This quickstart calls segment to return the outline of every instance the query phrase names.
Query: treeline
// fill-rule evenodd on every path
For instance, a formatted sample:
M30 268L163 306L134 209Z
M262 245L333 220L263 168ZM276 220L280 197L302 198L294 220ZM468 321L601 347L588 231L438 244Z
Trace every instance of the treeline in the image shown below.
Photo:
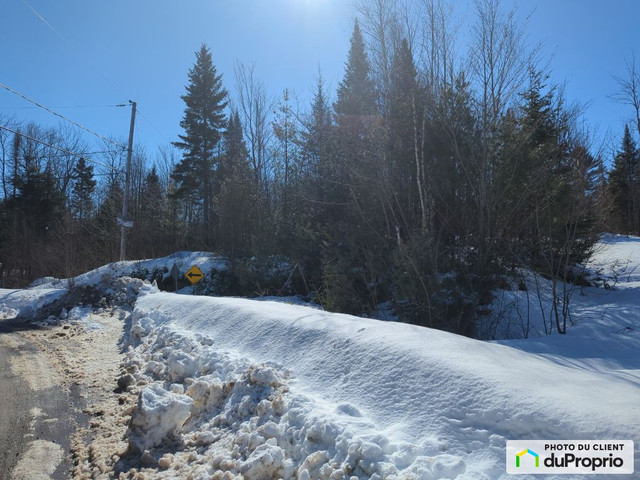
M76 131L63 128L43 128L34 124L22 125L8 116L0 118L0 203L0 287L23 286L42 276L70 277L92 268L119 259L120 231L117 224L122 208L125 151L114 141L105 141L101 152L93 152ZM165 223L167 181L162 181L156 166L147 172L145 152L138 152L134 156L132 182L132 210L138 219L136 227L129 234L129 245L134 258L140 255L159 253L169 248ZM164 244L156 250L151 238L164 239ZM168 160L157 162L158 166L167 164Z
M252 69L239 65L235 70L236 92L233 101L206 45L202 46L188 75L181 126L184 132L171 149L165 149L151 169L141 151L135 156L131 208L135 226L128 233L128 257L141 258L167 254L179 249L220 251L241 264L244 258L284 255L293 267L288 289L311 295L330 310L366 315L385 303L403 320L473 336L477 307L491 303L491 291L514 283L526 288L523 272L532 270L553 281L553 327L565 332L570 298L566 285L578 276L575 266L588 258L598 233L607 228L634 234L640 229L640 180L637 151L628 129L609 179L600 157L592 154L588 136L578 126L578 111L567 103L537 59L538 51L524 44L524 30L512 12L504 12L496 0L478 1L469 56L455 58L455 31L444 3L432 0L404 5L390 0L361 1L342 77L333 103L320 77L310 106L301 112L288 91L272 102ZM122 151L95 156L71 154L84 150L62 132L15 126L24 136L1 131L2 185L0 256L2 285L19 285L44 275L69 276L118 258L119 230L116 224L122 201ZM55 150L33 139L42 139L67 151ZM96 161L103 177L95 179Z

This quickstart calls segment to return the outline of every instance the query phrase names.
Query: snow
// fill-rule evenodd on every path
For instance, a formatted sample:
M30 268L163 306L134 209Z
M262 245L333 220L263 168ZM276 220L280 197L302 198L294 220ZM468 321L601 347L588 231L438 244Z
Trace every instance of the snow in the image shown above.
M507 439L526 438L633 438L640 429L640 380L634 368L623 378L618 371L610 375L602 363L581 362L577 354L568 357L528 352L525 346L483 342L444 332L407 325L333 314L305 307L241 299L191 297L160 293L138 299L133 324L155 322L153 345L163 345L151 358L167 368L158 381L174 383L196 378L208 385L187 388L194 397L194 405L202 404L203 392L218 392L215 403L204 409L216 417L221 398L239 410L230 417L249 424L245 442L240 435L244 462L252 461L255 449L264 442L257 429L268 421L279 425L276 445L287 444L284 433L294 426L306 434L289 436L306 450L286 452L296 463L298 476L306 469L313 478L325 466L333 474L345 466L365 476L377 474L384 478L404 478L411 473L428 478L455 478L462 474L496 479L503 474L504 446ZM211 373L229 382L229 366L239 362L244 370L234 372L235 378L245 378L245 387L271 389L285 382L288 391L283 398L289 409L282 415L258 414L260 402L270 397L268 393L219 396L223 383L210 387ZM196 335L209 337L211 345L201 346ZM208 428L206 422L189 426L193 429ZM535 350L545 343L538 340Z
M156 288L137 288L138 298L127 322L125 368L141 392L127 432L130 448L150 465L154 478L413 479L487 480L512 478L505 472L505 444L508 439L628 439L636 441L635 468L640 471L640 332L640 238L607 235L587 268L602 275L613 289L577 288L572 297L572 324L565 335L543 335L541 318L546 306L529 305L530 338L493 341L480 341L440 331L404 324L330 313L308 306L233 298L197 297L158 292ZM51 280L26 291L0 291L0 313L44 305L46 295L58 296ZM113 277L136 271L131 262L113 264L75 279L75 283L102 281L106 272ZM499 319L517 329L497 325L507 339L523 324L506 314ZM144 264L149 268L171 267L174 256ZM513 290L505 293L512 305L525 299L523 291ZM71 309L68 316L78 322L89 315L84 309ZM181 253L184 267L206 258ZM549 284L537 279L544 296ZM208 255L211 267L218 260Z
M637 327L637 315L633 312L637 307L636 289L640 286L640 238L606 234L597 245L594 255L584 269L591 281L601 284L603 288L591 288L569 285L571 320L581 326L573 332L579 334L582 340L590 337L598 341L610 342L615 349L619 339L618 333L628 334L634 323ZM491 306L492 314L490 319L478 322L478 335L482 338L515 339L547 337L543 324L545 318L549 324L552 294L550 282L529 272L521 272L522 282L528 287L524 291L514 284L510 290L498 290L494 292L496 298ZM539 291L542 301L538 300Z
M64 286L75 286L94 285L114 277L132 276L151 273L155 270L167 278L173 266L177 267L180 276L184 275L193 265L197 265L207 277L214 270L221 271L227 269L227 262L224 257L207 252L178 252L169 256L155 259L115 262L101 267L68 280L62 280L49 277L33 282L40 288L54 288ZM184 293L191 293L191 287L187 287Z
M0 289L0 320L13 318L19 315L24 318L32 318L38 309L64 295L67 290L62 288L42 288L38 287L36 288L20 290L14 289Z
M152 384L142 391L137 408L131 419L129 430L129 442L139 452L162 444L175 436L189 416L193 401L189 396L168 391L157 384Z

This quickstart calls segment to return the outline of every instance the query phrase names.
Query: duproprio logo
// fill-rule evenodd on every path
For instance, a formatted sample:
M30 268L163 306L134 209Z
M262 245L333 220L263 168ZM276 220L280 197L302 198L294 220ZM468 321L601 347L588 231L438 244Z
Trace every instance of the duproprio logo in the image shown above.
M523 455L528 454L534 457L535 459L535 467L539 467L539 455L535 452L527 448L527 449L524 450L516 454L516 468L520 468L520 459Z
M523 439L519 440L507 440L506 451L506 469L508 474L516 475L547 474L630 474L634 472L635 461L634 456L635 449L633 440L604 439L600 440L544 440Z

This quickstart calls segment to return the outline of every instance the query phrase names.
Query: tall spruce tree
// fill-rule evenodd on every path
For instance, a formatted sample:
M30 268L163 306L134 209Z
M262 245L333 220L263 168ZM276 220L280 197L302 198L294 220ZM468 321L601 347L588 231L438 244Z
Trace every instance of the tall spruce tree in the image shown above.
M318 254L322 241L326 236L325 224L336 219L331 216L332 200L328 194L330 185L334 185L336 171L333 167L332 156L335 152L333 145L333 128L331 107L328 103L322 76L319 75L316 84L316 91L310 105L310 111L306 117L300 135L302 163L300 183L296 200L300 213L299 224L296 229L296 241L292 251L296 259L305 269L305 276L310 285L318 286L321 275L321 259Z
M639 154L627 124L625 126L621 149L615 157L614 164L609 176L608 190L611 203L612 214L611 218L612 226L617 232L638 234L640 227L639 211L640 207L640 163Z
M342 174L342 178L338 178L338 182L348 189L352 187L356 182L361 183L354 178L371 168L368 164L371 142L372 127L377 123L378 117L375 85L371 76L371 67L367 56L361 31L356 19L350 43L350 47L343 80L340 82L334 107L337 122L336 137L341 158L333 158L336 162L334 169ZM345 196L338 195L337 201L346 201Z
M347 207L350 201L354 201L355 185L364 185L360 176L370 174L370 169L367 160L371 159L369 153L371 128L376 111L375 85L371 77L371 67L367 56L361 31L357 19L354 26L343 80L339 84L334 110L336 114L337 127L333 133L338 153L332 159L331 167L334 172L327 190L327 195L335 206L331 214L346 221L347 226L352 224Z
M73 168L72 175L73 188L70 200L70 210L72 215L77 218L84 220L89 217L93 210L93 201L92 196L97 183L93 176L93 166L87 164L82 156Z
M76 163L71 171L70 180L71 190L67 200L68 210L64 217L66 225L65 232L61 232L59 244L60 250L58 257L64 266L64 271L67 276L72 276L79 270L93 267L93 257L94 241L92 234L95 208L94 201L94 193L97 183L94 177L93 166L88 164L82 156Z
M187 202L189 211L194 212L191 220L200 223L201 231L196 234L202 242L210 244L214 238L212 230L214 223L213 197L219 180L216 175L219 159L219 145L226 122L224 110L227 105L227 92L222 84L222 75L217 73L209 48L204 43L196 54L196 61L188 75L189 83L186 87L187 93L181 97L186 106L183 118L180 124L185 132L174 145L184 151L182 160L176 166L172 175L177 185L174 195Z
M350 42L350 49L345 67L345 75L339 86L337 94L337 100L334 106L336 113L340 116L352 117L357 116L367 116L376 114L376 98L375 85L371 75L371 66L365 51L364 39L356 18Z
M394 208L394 226L405 235L416 226L415 219L419 219L417 212L419 204L416 177L417 172L416 163L416 151L420 127L417 124L418 118L422 115L417 82L417 75L412 53L405 38L396 53L390 75L390 89L388 95L388 142L387 151L389 159L389 180Z
M379 299L376 293L378 281L382 276L380 266L384 261L385 245L387 241L385 221L385 202L381 195L381 175L385 170L384 161L384 128L378 111L376 91L360 28L357 20L354 25L344 77L339 86L334 109L336 116L336 126L333 136L337 153L331 157L334 174L327 186L326 193L331 205L330 213L333 220L327 224L326 230L328 239L324 253L323 278L326 305L330 308L351 313L366 311L374 307Z
M167 244L167 208L166 195L157 172L155 164L145 178L141 187L139 213L132 232L132 250L138 258L149 258L157 256L164 252Z
M320 75L317 81L316 91L312 100L310 117L306 123L306 131L301 133L304 153L309 174L313 176L323 176L327 168L326 164L328 159L328 148L330 144L330 138L332 122L330 108L326 96L322 76Z
M503 250L511 252L511 258L531 269L551 279L551 305L549 315L544 323L546 333L556 329L558 333L566 333L571 293L567 286L573 265L583 262L589 257L594 239L592 229L593 223L587 217L590 208L589 189L589 172L592 159L582 154L582 147L574 138L570 129L570 113L564 108L561 97L556 97L554 87L547 89L542 72L532 71L529 89L522 95L523 101L519 123L518 155L512 158L510 186L504 199L509 210L507 214L512 220L511 236L512 243Z
M306 200L306 205L311 221L319 234L322 234L322 225L330 220L330 200L329 196L330 186L336 183L335 177L337 173L332 161L332 153L333 131L332 116L325 92L323 80L319 75L315 93L311 105L311 112L305 124L305 129L301 134L303 144L302 149L306 168L303 182L308 193Z
M257 187L253 179L248 152L245 142L240 116L237 110L232 110L229 118L228 127L223 139L225 153L221 162L221 171L223 179L219 190L216 194L216 204L219 210L219 222L218 243L221 251L234 257L252 254L252 241L258 232L255 214L256 210Z
M50 245L61 226L64 209L64 200L57 186L50 164L42 164L43 158L37 148L37 142L27 138L22 145L20 141L14 143L20 149L14 152L15 169L12 181L15 192L15 196L6 200L11 237L0 254L0 263L10 265L15 271L16 280L21 283L32 281L35 277L44 275L47 268L52 266L50 255L43 254L43 250Z
M117 179L112 179L107 187L105 195L97 210L92 226L94 240L93 253L98 264L111 262L118 258L120 241L119 232L120 230L117 225L117 218L122 209L123 191L121 186Z

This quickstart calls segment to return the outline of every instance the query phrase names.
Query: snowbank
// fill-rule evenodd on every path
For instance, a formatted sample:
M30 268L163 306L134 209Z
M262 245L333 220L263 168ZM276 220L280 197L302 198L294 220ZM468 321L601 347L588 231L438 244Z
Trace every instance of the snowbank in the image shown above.
M57 288L72 286L97 285L107 279L128 276L147 276L156 271L161 277L168 277L173 266L175 265L180 276L184 276L192 266L197 265L207 277L214 268L219 271L227 269L226 260L221 256L207 252L178 252L168 256L155 259L115 262L98 268L68 280L61 280L48 277L34 282L40 288Z
M19 315L27 319L32 318L39 309L46 305L63 296L68 290L61 288L34 288L32 289L20 290L0 289L0 320L13 318Z
M160 293L138 299L132 330L137 333L141 348L155 352L142 354L140 370L149 369L167 390L183 388L194 401L191 412L209 419L221 416L220 409L238 408L249 397L257 410L262 400L272 401L281 394L287 410L275 416L266 404L261 415L249 410L235 420L238 431L247 430L246 449L234 471L245 473L246 462L258 455L260 465L276 463L283 478L305 478L304 470L313 478L323 469L337 478L348 471L364 478L466 478L498 478L504 475L505 440L520 438L633 438L640 429L640 382L637 377L622 378L569 359L549 358L506 345L478 341L443 332L407 325L332 314L305 307L239 299L191 297ZM235 397L231 392L214 409L197 407L207 402L195 391L218 392L237 380L248 390ZM286 437L287 429L303 424L307 446L299 436ZM258 365L267 365L265 376L272 382L248 373ZM258 430L271 421L274 437L259 435ZM262 441L251 441L252 434L273 439L267 448ZM302 452L286 451L286 442L302 445ZM186 428L199 429L208 429L207 421ZM261 393L248 393L253 385L262 385ZM220 361L226 355L237 360ZM229 365L234 366L231 381Z

